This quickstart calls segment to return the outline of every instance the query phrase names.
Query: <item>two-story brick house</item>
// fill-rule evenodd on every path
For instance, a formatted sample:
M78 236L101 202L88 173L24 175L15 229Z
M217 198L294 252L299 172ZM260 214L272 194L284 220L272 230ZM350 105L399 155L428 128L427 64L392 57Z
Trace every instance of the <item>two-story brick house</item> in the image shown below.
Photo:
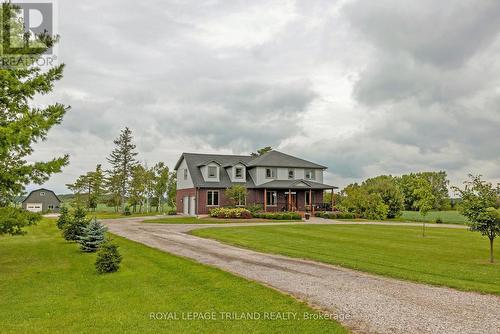
M226 189L235 184L241 184L247 188L247 197L239 202L241 206L256 204L261 205L264 211L305 211L323 203L323 194L326 189L332 191L338 187L323 184L323 174L327 167L289 155L276 151L271 151L258 157L233 155L183 153L179 159L175 167L177 174L177 191L176 200L178 212L191 215L207 214L211 208L230 205L231 204L224 194Z

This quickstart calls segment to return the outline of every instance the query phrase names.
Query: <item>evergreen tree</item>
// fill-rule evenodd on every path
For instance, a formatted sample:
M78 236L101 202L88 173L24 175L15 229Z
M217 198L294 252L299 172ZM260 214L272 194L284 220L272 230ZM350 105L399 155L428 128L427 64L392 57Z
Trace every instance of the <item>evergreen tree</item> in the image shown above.
M33 143L44 141L49 130L55 125L61 123L64 115L70 108L58 103L41 107L34 104L32 99L37 95L45 95L50 93L54 87L54 83L62 78L64 65L60 65L47 69L43 69L36 65L36 61L45 51L57 42L57 38L43 34L38 35L30 39L24 34L23 23L10 17L14 11L19 13L19 8L9 2L3 2L0 23L3 34L9 33L10 40L21 42L24 47L14 50L4 50L5 43L0 48L0 62L10 64L12 58L19 58L18 66L1 66L0 72L0 205L5 206L24 190L25 186L30 183L40 184L46 181L52 174L61 172L62 167L68 164L68 156L66 155L44 162L30 163L25 159L33 153Z
M71 241L78 241L80 236L82 236L84 228L86 227L89 221L86 217L86 212L82 207L78 207L73 214L71 218L68 222L63 229L63 236L66 240Z
M100 164L99 163L96 167L95 171L89 173L89 176L91 184L91 194L89 194L89 207L95 211L98 205L102 200L102 198L105 192L104 185L105 187L105 182L104 173Z
M115 272L119 269L119 265L122 259L122 258L118 251L118 246L110 243L111 242L107 242L102 244L97 254L97 258L95 264L96 269L99 274Z
M65 207L64 206L60 208L60 215L58 218L56 225L59 228L57 229L63 230L66 225L71 221L71 216L70 218L69 210Z
M111 178L118 183L119 189L120 206L124 206L126 197L128 193L129 182L131 178L133 167L137 165L136 157L138 153L134 151L136 147L133 143L132 131L127 127L122 130L119 137L114 140L115 147L111 153L107 160L111 165L112 169L109 173Z
M105 233L108 229L94 218L87 226L83 228L82 234L79 238L80 248L83 252L94 252L98 250L100 246L105 240Z

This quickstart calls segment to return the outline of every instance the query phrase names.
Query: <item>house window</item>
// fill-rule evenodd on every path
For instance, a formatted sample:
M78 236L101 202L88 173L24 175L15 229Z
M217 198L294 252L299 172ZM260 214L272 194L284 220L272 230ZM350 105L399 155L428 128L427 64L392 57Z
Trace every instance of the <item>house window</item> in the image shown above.
M45 192L40 192L40 196L45 196Z
M216 178L217 171L217 167L213 166L208 166L208 177L211 178Z
M184 180L187 180L188 176L188 171L189 170L185 169L184 168L183 173Z
M294 174L294 170L293 169L289 169L288 172L288 177L289 179L293 179L295 178Z
M310 169L309 169L305 171L305 178L308 179L315 179L315 175L314 170Z
M210 191L207 191L207 206L218 206L219 204L219 191L212 190L208 190Z
M241 179L242 177L243 179L243 168L239 167L235 168L235 178Z
M266 168L266 178L275 178L275 170L271 168Z
M245 206L246 204L246 195L244 194L240 194L240 195L236 204L238 206Z
M269 206L276 206L277 204L277 192L275 191L267 191L266 196L266 205Z

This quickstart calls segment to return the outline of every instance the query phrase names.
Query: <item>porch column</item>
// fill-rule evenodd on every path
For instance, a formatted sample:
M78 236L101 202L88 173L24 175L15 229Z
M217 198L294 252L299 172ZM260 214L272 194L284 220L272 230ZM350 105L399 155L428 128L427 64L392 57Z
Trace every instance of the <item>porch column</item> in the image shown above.
M264 212L267 212L267 189L264 189Z
M289 189L288 192L288 204L287 211L292 211L291 208L291 189Z
M310 188L309 193L309 201L310 211L312 211L313 204L312 201L312 191Z

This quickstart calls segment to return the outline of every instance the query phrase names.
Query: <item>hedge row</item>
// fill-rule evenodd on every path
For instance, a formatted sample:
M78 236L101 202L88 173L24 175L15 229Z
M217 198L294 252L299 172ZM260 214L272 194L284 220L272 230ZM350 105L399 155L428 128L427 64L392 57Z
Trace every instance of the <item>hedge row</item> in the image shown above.
M268 219L275 220L300 220L302 219L301 215L295 212L278 212L274 213L257 213L253 214L254 218Z
M354 219L359 218L356 214L347 212L316 212L314 216L319 217L327 219Z

